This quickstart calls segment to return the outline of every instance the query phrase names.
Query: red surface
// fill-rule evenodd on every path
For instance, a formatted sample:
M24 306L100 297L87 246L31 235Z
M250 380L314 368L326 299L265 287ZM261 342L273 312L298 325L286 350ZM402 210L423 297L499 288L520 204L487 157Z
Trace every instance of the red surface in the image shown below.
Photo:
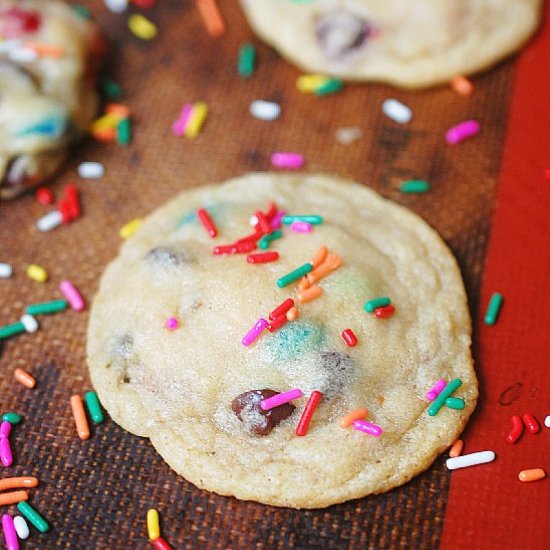
M492 449L498 456L493 463L453 472L441 548L445 549L480 548L486 550L507 548L536 550L550 547L550 478L524 484L517 479L522 469L541 467L550 475L550 430L543 425L544 419L550 412L550 182L544 177L545 169L550 168L550 22L547 18L543 28L535 40L522 54L518 62L494 215L482 286L476 333L476 368L480 381L480 399L478 408L464 435L464 453ZM532 434L526 428L517 443L511 444L505 440L511 429L511 416L532 412L541 424L540 433ZM492 292L500 292L505 300L496 324L488 327L482 323L486 308ZM515 389L502 393L515 384Z

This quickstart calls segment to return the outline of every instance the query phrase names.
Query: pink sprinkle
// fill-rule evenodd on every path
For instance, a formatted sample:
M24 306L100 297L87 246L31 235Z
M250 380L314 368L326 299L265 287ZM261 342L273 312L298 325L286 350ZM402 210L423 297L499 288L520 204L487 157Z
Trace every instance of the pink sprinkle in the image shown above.
M178 328L179 324L178 320L174 317L171 317L167 319L165 325L168 330L174 330Z
M178 136L178 137L183 135L184 131L192 112L193 108L193 103L186 103L183 107L179 118L173 123L172 127L172 131L173 135Z
M254 342L259 336L263 330L267 327L268 323L264 318L260 318L252 328L246 333L241 342L244 346L248 346Z
M431 390L426 393L426 399L430 401L434 401L436 398L446 386L446 381L442 379L439 379L435 384Z
M301 233L310 233L312 230L312 225L309 223L302 221L296 221L292 222L290 227L294 232Z
M2 514L2 526L7 550L19 550L19 544L17 534L15 527L13 518L8 514Z
M378 437L383 433L381 427L364 420L355 420L353 423L353 428L359 431Z
M12 454L10 443L8 438L2 438L0 441L0 460L5 467L9 467L13 463L13 459Z
M282 168L297 169L301 168L304 164L304 159L303 155L297 153L287 152L274 152L271 157L271 164L276 167Z
M274 230L279 229L282 225L282 218L286 215L286 211L279 211L273 218L270 223L271 223L271 229Z
M11 430L11 426L10 422L6 421L3 421L0 425L0 438L8 438L10 434Z
M59 287L61 292L68 302L71 307L74 311L82 311L85 306L84 301L80 293L76 287L68 280L65 280L61 282Z
M452 145L459 143L464 140L470 137L477 135L480 131L480 123L476 120L472 119L463 122L449 129L445 134L445 138L448 143Z
M301 389L293 389L282 393L275 395L260 402L260 408L265 411L269 410L299 398L303 395Z

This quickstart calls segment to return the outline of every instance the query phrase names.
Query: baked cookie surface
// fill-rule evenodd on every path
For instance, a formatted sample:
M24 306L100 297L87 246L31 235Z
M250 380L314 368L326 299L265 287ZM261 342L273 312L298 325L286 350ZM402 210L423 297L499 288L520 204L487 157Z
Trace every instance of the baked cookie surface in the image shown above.
M380 81L407 88L420 88L447 82L455 76L473 73L486 69L518 48L534 32L540 17L542 0L260 0L239 0L252 27L260 37L273 46L285 57L307 71L322 73L350 80L367 80Z
M470 322L462 280L454 258L439 236L415 214L360 185L330 176L251 174L222 184L188 190L154 212L122 246L118 256L106 269L92 308L88 333L88 362L92 381L105 408L116 422L136 435L146 436L174 470L203 489L278 506L315 508L390 490L426 469L459 436L476 405L477 385L470 352ZM257 265L247 263L246 254L215 255L212 248L236 241L251 232L249 218L272 202L291 215L321 215L324 220L309 233L296 233L284 224L282 237L271 242L269 251L278 250L279 260ZM322 245L341 258L341 265L316 282L323 290L318 299L305 303L297 302L298 281L280 288L276 280L310 260ZM264 330L252 345L243 346L242 335L289 297L295 299L300 315L275 331ZM465 400L463 411L443 407L435 417L428 414L425 393L440 379L463 381L455 396ZM267 432L255 390L287 391L293 387L302 390L303 396L276 418L270 418ZM367 420L383 429L380 438L338 425L342 416L355 409L368 408ZM295 430L311 391L323 393L305 436L297 436ZM365 311L364 303L380 296L389 296L396 312L387 319ZM195 214L201 208L208 210L220 234L211 239ZM340 334L350 327L358 338L356 347L347 347ZM177 319L177 328L165 326L169 318Z
M11 198L51 176L59 167L65 158L67 146L87 131L98 107L94 71L104 45L94 24L78 15L68 4L55 0L46 1L32 0L0 0L0 198Z

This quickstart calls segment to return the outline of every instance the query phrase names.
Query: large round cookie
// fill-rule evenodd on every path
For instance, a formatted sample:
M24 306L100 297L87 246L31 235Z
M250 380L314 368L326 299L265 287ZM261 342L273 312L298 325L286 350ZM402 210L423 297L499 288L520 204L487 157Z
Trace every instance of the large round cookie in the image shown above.
M68 144L86 133L98 108L98 98L95 88L95 69L104 46L94 23L81 17L68 4L55 0L0 0L0 199L11 198L51 176L63 162Z
M148 217L106 270L92 308L88 336L88 361L93 384L112 418L129 431L149 438L161 455L180 474L203 489L275 505L306 508L321 507L394 488L430 466L436 457L459 436L476 404L477 386L470 351L470 322L462 280L455 259L437 234L418 216L365 187L330 176L252 174L215 186L203 187L184 192ZM312 302L298 304L299 317L273 333L265 329L257 341L247 348L240 342L246 332L288 297L296 297L297 283L279 289L276 280L311 259L322 245L341 257L343 265L318 282L324 293ZM231 243L250 233L249 218L259 210L266 210L270 201L289 214L319 214L325 220L309 234L296 233L284 226L283 237L270 244L281 255L277 262L255 265L246 262L246 254L213 255L213 247ZM233 400L247 391L269 389L280 392L299 387L305 396L294 402L296 409L265 435L256 435L266 427L255 403L241 412L242 421L232 409ZM436 416L428 415L425 394L439 378L462 379L463 384L455 394L467 403L462 411L443 407ZM339 420L350 410L364 407L369 411L367 420L384 429L380 438L339 426ZM305 437L294 433L308 397L314 389L324 393ZM366 300L388 295L397 310L386 320L364 310ZM198 208L208 209L220 233L211 239L195 215ZM345 328L351 328L360 342L349 349L340 336ZM164 324L172 316L181 324L171 331Z
M251 25L259 35L283 55L306 71L319 72L351 80L368 80L381 81L408 88L420 88L448 81L454 76L468 74L485 69L515 50L532 34L538 23L542 0L240 0Z

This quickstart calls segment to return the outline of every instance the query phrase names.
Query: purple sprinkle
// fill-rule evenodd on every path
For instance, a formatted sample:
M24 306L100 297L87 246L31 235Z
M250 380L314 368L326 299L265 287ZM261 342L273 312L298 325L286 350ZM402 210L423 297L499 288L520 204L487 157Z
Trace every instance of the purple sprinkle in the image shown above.
M252 328L246 333L241 342L244 346L248 346L254 342L259 336L262 331L267 327L268 323L264 318L260 318Z
M172 126L172 133L176 136L182 136L185 130L187 124L191 115L193 108L193 104L188 103L183 106L180 116L174 123Z
M295 221L293 222L292 222L290 227L294 232L303 233L310 233L312 230L312 224L302 221Z
M165 324L167 329L170 330L174 330L178 328L179 324L178 320L174 317L171 317L167 319Z

